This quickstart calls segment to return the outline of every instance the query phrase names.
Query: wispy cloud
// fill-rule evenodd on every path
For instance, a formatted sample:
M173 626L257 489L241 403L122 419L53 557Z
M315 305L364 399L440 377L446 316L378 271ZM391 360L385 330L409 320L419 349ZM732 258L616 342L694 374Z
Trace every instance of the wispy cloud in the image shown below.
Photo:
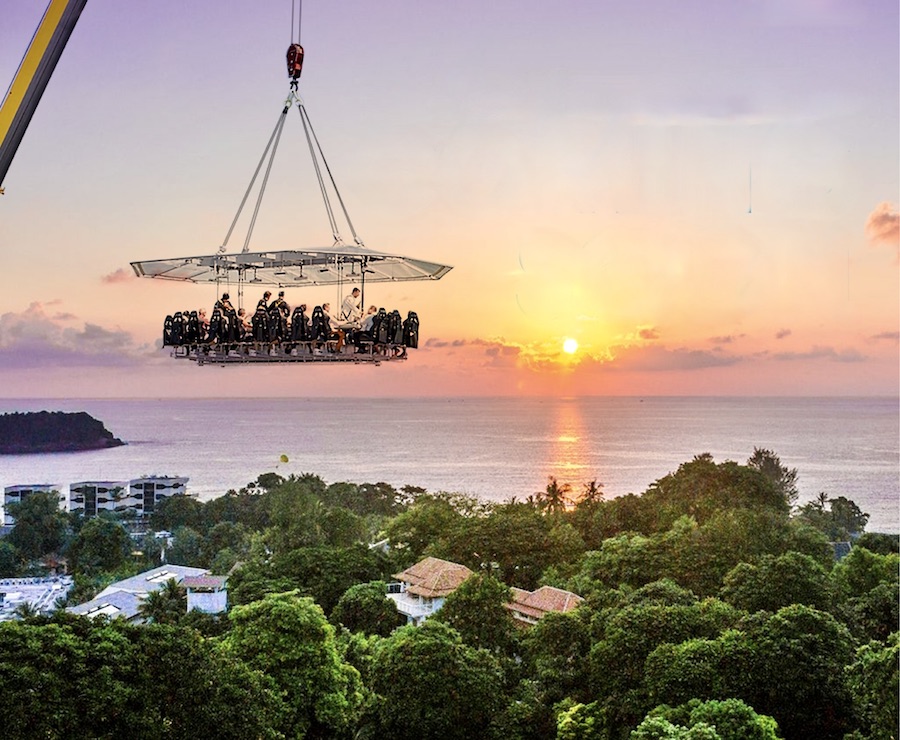
M880 245L886 245L894 248L896 257L900 261L900 214L894 205L885 201L878 204L868 217L865 226L866 233L873 244Z
M137 279L133 271L127 270L124 268L119 268L111 273L104 275L100 278L103 283L110 284L125 283Z
M895 343L900 343L900 332L896 331L886 331L871 336L869 341L885 341Z
M0 316L0 366L9 369L22 369L44 367L57 367L114 366L133 365L145 361L152 348L136 345L130 333L117 328L111 329L86 322L81 329L64 326L60 322L72 320L71 314L56 313L51 318L45 311L45 304L34 302L23 312L9 312Z
M674 113L640 114L631 119L634 125L640 127L665 128L704 128L730 126L758 126L770 124L779 120L773 116L758 114L726 112L700 112L692 113L672 112Z
M783 361L792 361L815 360L823 359L839 362L860 362L866 359L864 355L854 349L837 350L831 347L816 346L805 352L788 352L776 353L771 356L776 360Z
M686 348L677 348L671 349L660 346L617 348L613 350L614 359L610 364L610 369L625 371L656 372L671 371L688 371L733 365L742 361L741 356L724 356L720 353Z
M777 331L775 335L775 339L780 340L785 338L791 335L792 331L789 329L784 328Z

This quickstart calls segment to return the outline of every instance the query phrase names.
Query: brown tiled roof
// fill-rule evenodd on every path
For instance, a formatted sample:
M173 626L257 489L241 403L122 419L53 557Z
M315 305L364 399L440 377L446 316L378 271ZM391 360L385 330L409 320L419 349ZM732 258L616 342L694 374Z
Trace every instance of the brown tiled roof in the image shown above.
M183 579L182 584L185 588L208 588L215 589L224 587L227 580L225 576L200 575L202 576L188 576Z
M531 592L516 588L512 588L512 600L506 605L508 609L519 612L525 615L538 619L548 612L558 612L562 613L570 611L578 606L583 600L580 596L568 591L549 586L545 586Z
M428 598L446 596L460 586L473 572L466 566L433 557L428 557L403 571L392 576L407 584L407 591L412 594Z

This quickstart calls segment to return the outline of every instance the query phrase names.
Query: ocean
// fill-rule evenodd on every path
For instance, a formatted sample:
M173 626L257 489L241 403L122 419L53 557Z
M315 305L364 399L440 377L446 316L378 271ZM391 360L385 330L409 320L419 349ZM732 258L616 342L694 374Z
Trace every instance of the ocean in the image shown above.
M746 462L756 446L773 450L787 466L797 468L801 504L821 493L853 499L870 517L868 531L900 533L900 417L897 398L833 398L581 397L575 398L324 399L0 400L0 411L87 411L128 445L99 452L0 456L0 486L51 483L64 487L82 480L126 480L144 475L189 476L188 491L205 500L246 485L264 472L317 474L327 482L381 482L469 494L487 500L522 499L546 487L550 475L578 490L591 479L601 482L608 497L640 492L699 453L710 452L716 461Z

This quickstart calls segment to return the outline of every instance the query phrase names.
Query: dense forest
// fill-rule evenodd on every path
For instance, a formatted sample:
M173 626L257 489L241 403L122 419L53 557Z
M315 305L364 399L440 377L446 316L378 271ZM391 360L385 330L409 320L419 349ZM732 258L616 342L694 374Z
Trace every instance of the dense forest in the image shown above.
M84 520L58 512L54 496L35 494L15 508L16 528L0 545L0 575L31 573L64 556L76 581L69 603L86 601L107 584L158 564L164 547L167 562L205 567L228 576L230 611L221 617L186 612L184 592L173 583L144 600L145 625L78 617L63 611L0 624L0 684L6 737L271 738L498 738L581 740L896 738L898 723L898 537L864 532L867 518L850 499L825 496L798 507L795 470L786 468L772 451L757 449L745 465L699 455L638 494L606 499L597 480L573 486L550 478L545 489L519 500L491 504L457 494L379 484L325 483L318 476L264 474L248 486L204 503L182 496L169 498L153 516L152 529L172 532L170 543L148 536L136 549L121 522L106 516ZM449 596L443 608L420 627L404 626L384 588L391 575L429 555L467 565L475 574ZM531 590L545 584L572 590L586 599L574 612L548 614L529 630L516 629L505 606L512 586ZM854 546L838 559L833 542L850 540Z
M80 451L102 449L126 444L106 429L103 423L84 412L73 413L40 411L36 412L14 413L0 415L0 454L13 454Z

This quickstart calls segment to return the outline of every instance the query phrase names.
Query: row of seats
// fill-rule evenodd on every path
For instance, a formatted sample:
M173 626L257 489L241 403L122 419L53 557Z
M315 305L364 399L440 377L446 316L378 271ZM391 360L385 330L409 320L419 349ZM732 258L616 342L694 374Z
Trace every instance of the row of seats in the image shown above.
M237 312L215 308L206 326L197 311L178 311L165 317L163 331L163 346L178 346L202 344L229 344L248 342L273 344L283 342L323 342L337 337L338 327L332 327L321 306L316 306L309 318L301 307L296 307L289 319L277 312L266 311L261 305L248 324ZM345 335L346 342L360 346L364 343L401 345L411 348L418 348L419 322L416 312L410 311L405 321L397 310L388 312L382 307L374 317L368 330L349 328L339 328Z

